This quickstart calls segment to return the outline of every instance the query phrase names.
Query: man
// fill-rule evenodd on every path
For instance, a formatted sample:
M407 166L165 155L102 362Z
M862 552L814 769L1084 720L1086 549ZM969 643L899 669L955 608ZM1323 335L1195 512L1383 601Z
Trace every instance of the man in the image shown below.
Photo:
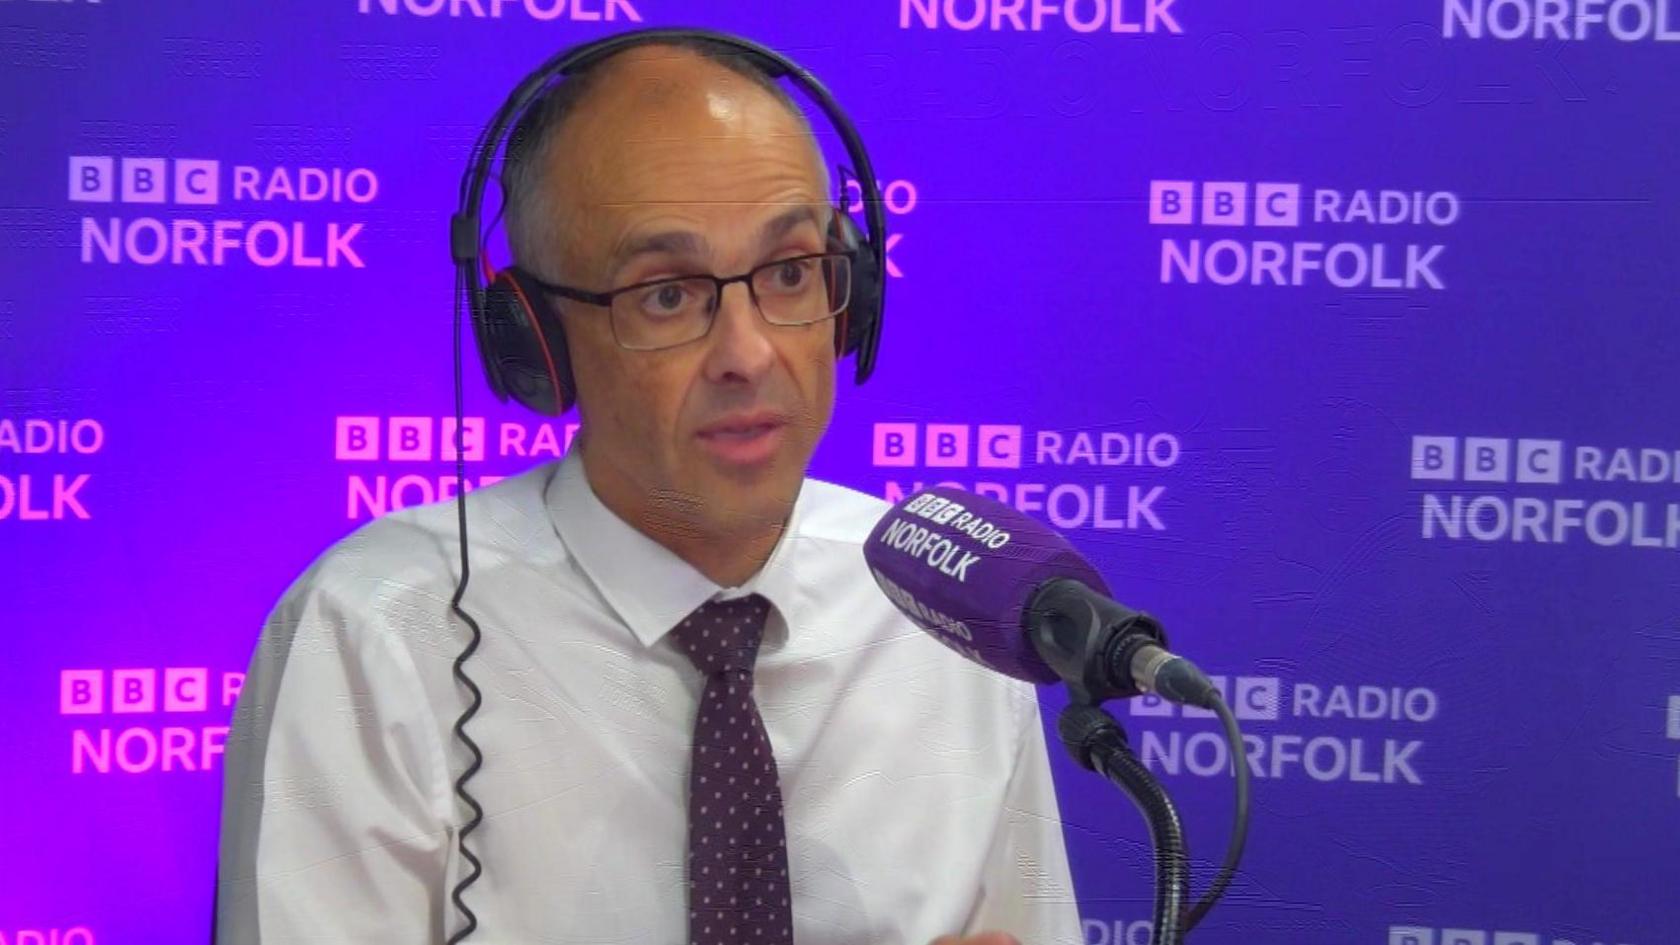
M479 925L467 942L624 943L734 942L897 943L1071 945L1082 941L1033 689L966 663L909 623L876 590L860 549L885 502L804 476L831 414L835 380L834 323L822 306L834 289L805 293L810 270L781 261L825 251L828 178L807 124L771 81L702 43L634 47L605 59L526 123L505 169L510 241L522 266L549 283L600 293L674 275L760 273L708 300L677 286L621 293L606 307L558 300L577 383L581 430L565 458L472 493L469 503L472 573L463 607L479 621L483 643L464 669L483 691L483 707L465 728L485 759L467 786L485 813L466 843L485 871L463 894ZM402 510L370 523L325 553L293 584L269 618L244 688L228 747L218 924L221 943L441 943L461 923L448 894L470 870L456 836L469 815L454 786L471 759L450 728L469 700L451 669L468 636L448 604L458 576L453 503ZM753 638L745 667L708 668L695 652L707 621ZM751 770L737 767L749 751L773 755Z

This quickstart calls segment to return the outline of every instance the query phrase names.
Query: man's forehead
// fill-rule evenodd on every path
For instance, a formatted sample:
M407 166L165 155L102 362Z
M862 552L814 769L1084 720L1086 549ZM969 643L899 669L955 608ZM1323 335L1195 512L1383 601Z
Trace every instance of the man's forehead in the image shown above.
M658 231L686 230L724 241L752 237L786 210L800 205L814 209L823 225L827 205L825 161L808 125L782 101L750 80L686 50L634 49L613 60L613 74L586 99L579 115L561 130L561 142L554 154L560 211L577 241L594 245L590 257Z
M687 49L633 48L605 62L593 88L576 107L579 114L569 123L578 131L577 145L601 144L614 151L626 146L643 145L657 146L666 138L677 142L696 133L712 137L785 132L788 124L797 122L780 97L749 78Z
M811 132L775 105L780 116L759 115L750 122L723 120L691 112L642 119L630 114L619 116L615 127L604 128L594 141L581 143L590 169L579 182L585 185L579 198L605 210L614 211L654 204L707 204L721 200L754 201L820 198L823 190L823 156Z

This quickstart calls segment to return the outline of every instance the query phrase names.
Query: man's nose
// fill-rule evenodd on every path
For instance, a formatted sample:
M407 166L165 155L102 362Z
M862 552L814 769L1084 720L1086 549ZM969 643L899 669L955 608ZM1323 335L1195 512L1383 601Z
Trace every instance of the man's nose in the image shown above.
M711 332L711 350L709 360L715 379L721 379L724 374L733 373L750 378L761 376L773 360L774 350L768 334L771 327L757 310L745 281L725 285L718 301Z

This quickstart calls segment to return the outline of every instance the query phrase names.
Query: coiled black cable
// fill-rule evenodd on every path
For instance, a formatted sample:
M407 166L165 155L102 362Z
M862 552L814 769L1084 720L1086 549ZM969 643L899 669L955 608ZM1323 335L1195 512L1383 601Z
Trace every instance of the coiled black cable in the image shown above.
M465 724L475 716L482 703L482 692L464 670L464 663L478 648L482 636L478 623L461 606L470 575L468 549L466 500L467 494L463 441L464 400L462 374L462 296L467 287L459 273L455 281L453 336L455 436L454 445L457 480L457 513L460 560L460 577L450 603L451 609L470 627L470 640L452 664L453 677L471 693L471 701L452 727L453 736L468 748L472 761L454 783L454 793L472 810L472 815L462 827L458 839L461 855L471 866L470 872L457 883L451 893L451 900L465 919L465 925L448 938L447 945L455 945L477 928L477 916L464 902L464 892L483 872L481 862L467 846L467 839L483 820L483 808L466 789L466 783L482 766L483 756L478 746L465 731Z

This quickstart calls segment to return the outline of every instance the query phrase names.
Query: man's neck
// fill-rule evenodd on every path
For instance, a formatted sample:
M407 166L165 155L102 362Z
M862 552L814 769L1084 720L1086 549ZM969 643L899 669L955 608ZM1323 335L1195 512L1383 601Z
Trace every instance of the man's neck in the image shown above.
M723 529L702 514L696 497L646 489L628 474L614 468L593 468L585 450L581 458L587 483L599 501L622 520L667 549L721 587L738 587L759 572L772 554L790 518L791 509L775 523L745 523L739 528Z

